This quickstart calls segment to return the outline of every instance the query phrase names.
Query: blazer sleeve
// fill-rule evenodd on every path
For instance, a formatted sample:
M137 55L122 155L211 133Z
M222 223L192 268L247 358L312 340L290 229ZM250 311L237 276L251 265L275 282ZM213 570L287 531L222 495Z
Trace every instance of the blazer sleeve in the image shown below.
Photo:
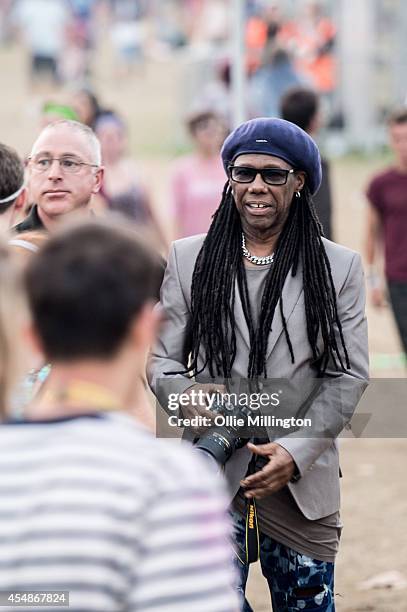
M344 373L338 374L336 369L330 366L315 398L303 416L311 419L311 427L274 440L291 454L299 470L299 475L303 476L316 460L331 444L349 422L360 399L368 384L368 349L367 326L365 314L365 290L363 270L360 256L356 252L351 261L348 273L337 295L338 316L341 322L343 334L349 357L351 367Z
M168 393L181 393L194 384L194 380L187 375L179 374L165 374L169 372L184 372L187 366L183 358L183 347L187 331L187 325L191 314L190 308L181 286L175 245L173 244L170 251L168 262L160 292L160 300L156 307L161 319L160 331L158 337L149 357L147 367L147 376L151 389L163 408L167 410Z

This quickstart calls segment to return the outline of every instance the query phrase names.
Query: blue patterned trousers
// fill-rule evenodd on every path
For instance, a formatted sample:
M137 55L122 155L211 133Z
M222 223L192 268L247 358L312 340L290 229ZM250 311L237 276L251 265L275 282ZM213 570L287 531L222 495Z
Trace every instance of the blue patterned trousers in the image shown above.
M334 595L334 563L313 559L273 540L272 538L260 533L260 560L262 572L268 583L271 595L273 612L335 612ZM239 579L238 589L242 597L242 612L254 612L245 598L245 591L249 568L243 561L245 557L245 520L238 512L232 512L236 551L236 561Z

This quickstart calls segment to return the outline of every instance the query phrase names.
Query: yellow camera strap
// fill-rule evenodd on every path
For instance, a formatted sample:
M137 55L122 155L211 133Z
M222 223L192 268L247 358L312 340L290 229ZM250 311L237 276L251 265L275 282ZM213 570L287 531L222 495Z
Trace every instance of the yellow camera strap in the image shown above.
M258 561L260 552L259 533L255 498L247 499L246 506L246 535L245 533L246 544L245 548L246 552L246 565Z
M246 511L245 534L245 564L248 565L253 562L258 561L260 552L259 533L255 498L246 498ZM247 474L248 475L255 473L256 463L257 456L253 454L248 467Z

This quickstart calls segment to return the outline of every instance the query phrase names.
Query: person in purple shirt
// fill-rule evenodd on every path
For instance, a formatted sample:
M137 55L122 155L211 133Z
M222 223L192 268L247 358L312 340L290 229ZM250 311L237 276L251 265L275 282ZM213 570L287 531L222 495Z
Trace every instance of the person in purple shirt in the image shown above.
M392 113L388 121L390 144L395 156L395 164L373 177L367 188L367 196L369 204L367 215L367 227L365 249L365 254L369 270L367 277L370 291L371 300L374 306L379 307L383 305L385 300L384 280L387 282L389 297L402 343L404 353L407 353L407 107ZM382 247L384 251L384 279L380 273L377 264Z

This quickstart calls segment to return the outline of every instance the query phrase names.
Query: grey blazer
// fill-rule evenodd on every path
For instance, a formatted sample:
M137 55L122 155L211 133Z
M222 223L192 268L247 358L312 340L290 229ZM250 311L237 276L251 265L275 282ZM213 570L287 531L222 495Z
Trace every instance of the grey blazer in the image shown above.
M360 256L349 249L324 239L324 244L330 263L337 296L338 312L352 368L342 375L333 368L329 369L320 389L313 398L307 414L313 418L312 435L298 433L276 438L272 429L268 430L269 438L286 448L295 460L301 477L297 482L287 484L299 508L307 518L314 520L336 512L340 507L339 461L336 437L349 420L367 384L368 374L368 352L364 282ZM191 284L194 265L205 236L199 235L173 242L162 286L160 302L157 307L161 312L164 320L158 340L149 359L148 376L151 387L161 405L166 406L168 389L164 383L169 377L163 373L185 370L182 351L190 309ZM267 367L273 378L285 378L300 391L299 406L310 397L310 381L315 382L315 373L310 366L312 355L307 336L301 267L295 277L288 275L283 290L283 309L294 350L295 363L292 363L283 328L281 316L277 305L268 344ZM249 347L249 334L239 294L236 289L235 311L237 353L233 368L233 378L245 378L247 374ZM225 473L232 496L238 491L240 479L245 475L250 457L249 451L244 448L237 451L226 465ZM171 392L183 393L195 381L179 374L171 376Z

